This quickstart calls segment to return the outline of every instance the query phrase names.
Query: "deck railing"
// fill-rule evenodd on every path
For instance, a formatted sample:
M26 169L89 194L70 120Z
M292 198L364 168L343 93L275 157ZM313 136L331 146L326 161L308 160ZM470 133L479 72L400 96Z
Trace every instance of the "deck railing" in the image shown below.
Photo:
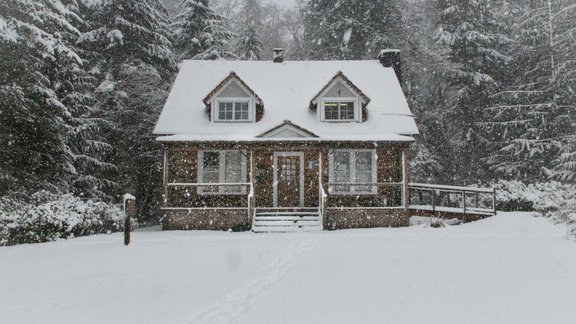
M429 184L415 183L409 183L409 200L411 209L415 209L432 211L433 213L437 211L462 213L465 214L485 214L492 215L496 214L495 188L477 188Z
M195 193L185 192L183 193L188 197L193 196L200 201L204 198L205 199L212 197L216 197L224 193L218 192L214 192L208 191L198 192L197 189L220 187L234 187L242 189L237 192L226 192L225 194L230 197L239 197L246 196L247 201L246 206L222 206L216 202L214 206L208 205L203 202L201 206L174 206L170 199L175 197L169 191L167 192L168 196L164 200L165 206L161 209L170 210L174 210L183 209L187 210L202 209L247 209L250 213L254 197L254 191L253 184L249 182L242 182L240 183L168 183L167 188L184 188L186 189L191 188L196 191Z
M326 208L331 209L335 208L340 209L392 209L403 208L404 204L404 184L401 182L382 182L378 183L368 182L328 182L330 200L347 199L354 196L356 201L354 205L348 205L329 206ZM350 187L351 190L337 192L336 187ZM355 191L358 187L369 188L368 190Z

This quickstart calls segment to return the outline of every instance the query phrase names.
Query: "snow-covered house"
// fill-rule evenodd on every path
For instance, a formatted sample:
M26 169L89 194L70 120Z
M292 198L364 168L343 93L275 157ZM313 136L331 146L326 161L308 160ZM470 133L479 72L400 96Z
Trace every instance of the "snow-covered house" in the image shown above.
M400 52L395 50L381 51L377 60L357 61L283 61L281 53L273 61L187 61L183 63L154 131L164 148L164 184L163 229L250 229L261 231L391 226L408 225L408 148L418 130L400 85Z

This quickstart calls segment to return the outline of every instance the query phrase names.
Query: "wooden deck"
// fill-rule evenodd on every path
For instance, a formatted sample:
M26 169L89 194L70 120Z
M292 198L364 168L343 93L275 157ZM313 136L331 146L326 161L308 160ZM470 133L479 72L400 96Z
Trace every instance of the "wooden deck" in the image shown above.
M437 217L448 219L459 219L468 222L496 215L495 200L495 189L462 187L454 186L439 185L415 183L409 184L409 210L411 216Z

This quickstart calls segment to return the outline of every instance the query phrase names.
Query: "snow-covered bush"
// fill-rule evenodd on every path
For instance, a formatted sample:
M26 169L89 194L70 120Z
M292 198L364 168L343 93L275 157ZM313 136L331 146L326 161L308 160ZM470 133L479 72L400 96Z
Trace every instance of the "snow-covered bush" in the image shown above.
M570 235L576 239L576 184L566 184L554 181L531 184L525 184L519 181L500 181L494 184L496 188L497 192L496 198L498 210L532 210L541 214L542 216L551 218L556 222L568 224Z
M28 203L5 197L0 198L0 245L8 245L43 242L120 230L122 229L123 213L119 207L102 202L97 202L90 200L84 200L69 194L55 195L45 192L40 192L33 195Z

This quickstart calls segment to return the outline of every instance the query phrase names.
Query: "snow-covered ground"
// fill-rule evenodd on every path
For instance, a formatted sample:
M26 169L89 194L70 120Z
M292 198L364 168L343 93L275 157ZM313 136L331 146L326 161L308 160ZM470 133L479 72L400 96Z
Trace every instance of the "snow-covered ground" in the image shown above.
M0 248L0 322L5 323L422 323L556 323L576 323L576 243L565 239L566 228L526 213L501 213L495 217L474 223L439 229L419 227L288 234L265 234L210 232L133 232L131 246L123 247L121 234L95 236L51 243Z

